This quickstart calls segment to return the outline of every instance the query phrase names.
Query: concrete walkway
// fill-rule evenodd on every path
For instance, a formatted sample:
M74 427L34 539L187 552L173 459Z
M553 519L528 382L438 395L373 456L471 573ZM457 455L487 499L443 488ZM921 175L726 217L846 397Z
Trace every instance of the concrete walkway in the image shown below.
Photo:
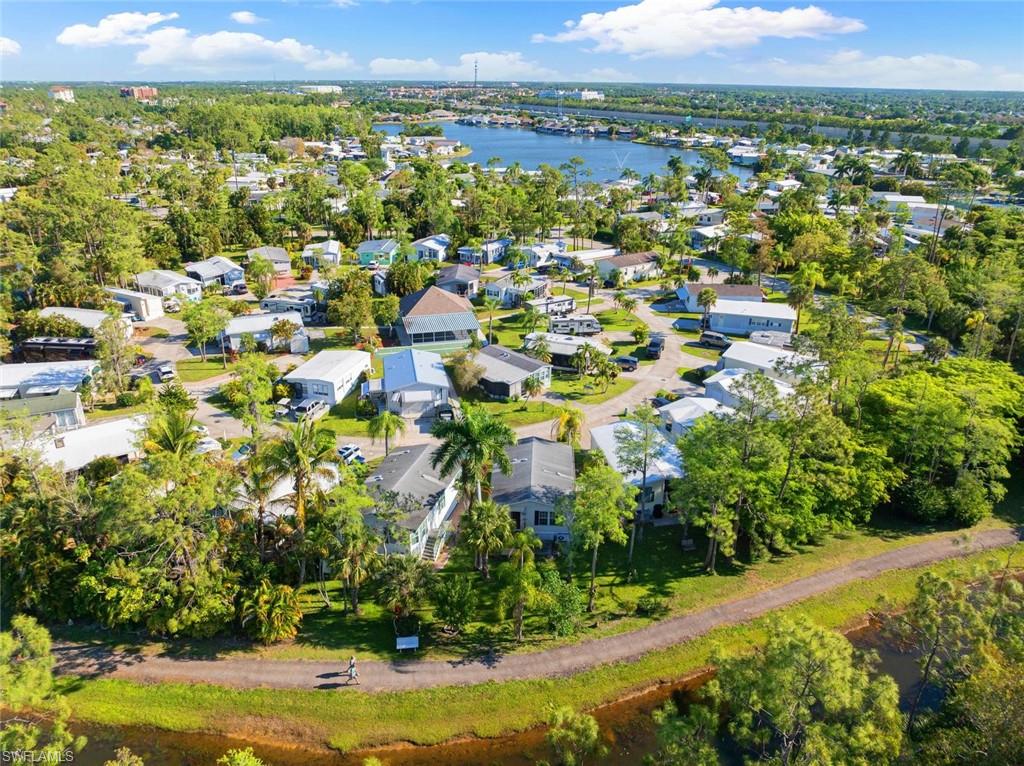
M376 661L359 663L362 691L402 690L570 675L603 664L635 660L646 653L690 640L718 627L741 623L847 583L869 579L887 571L914 567L1014 543L1022 539L1016 530L981 531L968 541L952 534L885 553L786 583L750 596L666 620L635 631L539 652L504 656L498 653L445 661L398 660L390 662ZM59 673L112 677L143 682L196 682L243 688L345 689L342 662L241 659L202 660L112 652L104 648L65 644L55 647Z

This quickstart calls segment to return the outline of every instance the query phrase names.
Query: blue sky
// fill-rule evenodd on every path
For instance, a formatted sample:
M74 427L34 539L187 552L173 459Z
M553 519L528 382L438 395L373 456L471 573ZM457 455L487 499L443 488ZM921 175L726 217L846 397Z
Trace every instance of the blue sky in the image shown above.
M782 0L756 3L721 0L490 1L266 0L227 3L192 0L95 2L5 0L0 8L0 77L5 80L110 80L275 79L284 80L400 79L471 80L473 61L479 61L480 80L729 83L1024 90L1024 4L1016 0L821 2Z

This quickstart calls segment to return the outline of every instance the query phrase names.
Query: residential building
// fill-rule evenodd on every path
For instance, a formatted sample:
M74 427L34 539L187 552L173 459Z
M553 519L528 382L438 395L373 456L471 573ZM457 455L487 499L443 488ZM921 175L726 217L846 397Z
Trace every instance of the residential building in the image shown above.
M39 310L39 317L62 317L75 322L84 328L90 335L94 335L103 322L111 317L108 313L100 310L71 307L50 306ZM133 331L132 314L122 314L119 320L125 338L131 338Z
M268 260L273 266L276 273L291 274L291 256L283 247L271 246L262 246L251 249L247 251L247 263L258 257Z
M251 336L258 346L271 351L284 347L291 353L306 353L309 349L309 340L305 329L302 315L294 310L285 312L240 315L231 319L222 334L225 343L234 351L241 350L244 336ZM275 323L282 320L290 322L298 327L291 338L287 340L272 338L271 329Z
M689 233L690 235L691 246L695 249L702 251L711 251L716 250L718 245L723 238L727 236L730 230L727 225L721 224L719 225L699 226L691 229Z
M566 295L553 295L549 294L544 297L529 299L523 302L523 306L529 306L539 313L551 316L563 316L572 313L576 308L575 300L572 296Z
M705 380L705 395L728 407L735 408L741 404L741 399L738 390L745 378L750 375L756 375L760 373L746 369L738 368L728 368L720 371ZM795 390L787 383L778 379L764 376L766 380L773 384L780 399L786 398L792 395Z
M696 225L700 227L717 226L725 223L726 211L722 208L706 208L697 213L696 218Z
M447 259L447 250L451 243L451 238L446 234L437 234L417 240L411 243L414 250L411 260L422 262L432 262L441 263Z
M555 256L566 252L566 244L560 241L556 243L539 242L529 245L521 245L516 253L508 257L516 259L515 267L527 267L545 269L555 264Z
M465 246L458 248L457 254L460 262L467 264L484 265L504 261L508 250L513 245L513 240L506 238L487 240L479 246Z
M384 539L387 552L407 553L433 561L441 553L451 516L459 500L455 475L443 476L432 464L433 453L437 446L430 444L421 444L392 450L367 478L365 483L370 493L379 497L386 493L396 498L408 512L397 522L402 532L394 537ZM366 519L368 524L379 528L386 534L390 534L386 525L370 511Z
M591 449L598 450L602 453L610 466L628 482L641 489L636 500L644 518L648 518L662 510L666 502L669 481L683 477L681 456L677 448L665 438L659 430L656 435L656 446L648 465L646 483L641 472L631 470L622 465L618 452L619 435L629 431L638 432L639 426L632 421L622 420L609 424L591 428Z
M761 372L768 376L792 384L804 376L797 370L805 370L816 363L809 357L775 346L746 341L736 341L723 352L717 363L716 370L733 369L744 369Z
M468 344L474 335L479 333L480 327L472 306L466 298L444 291L434 285L401 298L399 307L400 317L397 328L400 344L405 346L438 343Z
M284 376L284 380L292 386L296 393L293 399L317 399L332 407L340 403L345 397L356 389L362 376L369 374L372 364L372 356L366 352L354 350L325 350L319 352L294 370Z
M306 322L319 319L324 310L323 304L318 298L316 292L308 287L296 285L273 292L260 301L260 310L270 313L298 312Z
M400 243L393 239L383 239L379 240L365 240L357 247L356 252L360 265L364 267L374 267L391 266L400 249Z
M748 335L752 332L765 330L777 332L791 333L796 319L796 310L784 303L757 302L741 300L719 300L710 308L708 326L711 330L727 334Z
M315 268L320 268L323 264L334 265L340 265L342 256L342 247L340 241L329 239L325 241L307 244L304 248L302 254L302 258L305 263Z
M614 279L614 274L618 274L624 282L639 281L656 278L660 275L661 271L658 265L658 255L654 250L634 253L624 253L596 262L602 280Z
M75 103L75 97L73 89L69 87L60 85L56 85L49 88L48 93L49 98L56 101L60 101L68 103Z
M31 420L33 432L52 434L80 427L87 423L80 396L76 391L61 387L57 391L51 394L17 398L0 399L0 419L7 417L24 417Z
M517 307L527 300L546 297L549 290L549 284L547 280L524 274L520 278L515 274L509 274L496 280L484 284L484 294L498 301L502 307L509 308ZM519 279L523 280L520 284L516 284Z
M620 251L616 248L600 248L594 249L561 252L553 256L553 259L557 265L563 268L574 270L574 264L577 264L584 269L600 261L617 255Z
M129 418L108 420L55 434L41 437L35 442L44 462L55 467L61 467L67 473L77 472L96 459L109 457L125 463L142 455L140 435L146 430L148 415L137 415Z
M150 86L134 86L130 87L124 87L120 88L120 96L123 98L129 98L141 102L152 102L156 100L159 92L157 88Z
M690 430L699 418L709 414L721 415L731 413L733 408L721 404L718 400L706 397L684 397L658 408L658 412L664 424L666 433L676 439L683 435Z
M78 391L82 384L91 381L100 369L99 364L90 358L85 360L12 364L0 364L0 400L5 400L55 394L62 388L74 391Z
M712 289L716 295L716 300L747 301L759 303L763 301L763 294L761 288L755 285L716 283L687 283L676 289L677 298L682 302L684 311L691 312L699 312L703 310L696 301L700 293L703 289Z
M414 419L434 415L438 407L449 404L454 398L454 388L447 374L442 357L438 354L416 349L404 349L398 352L382 355L383 377L366 381L362 387L362 394L375 403L380 411L387 410L406 418Z
M222 256L214 256L203 261L184 264L186 274L201 283L204 288L213 285L221 285L228 286L244 281L244 270L232 261Z
M203 284L199 281L172 271L155 269L142 272L136 275L136 284L140 292L151 294L162 298L179 297L191 301L198 301L202 298Z
M565 512L559 506L559 501L572 495L575 490L575 466L573 450L570 445L536 437L526 437L507 449L513 470L507 475L496 467L491 473L491 500L508 507L516 530L532 528L542 542L566 544L569 540L569 530L565 522L559 523L559 517Z
M532 378L538 380L545 389L551 385L552 366L526 355L492 343L482 349L474 356L474 362L483 367L484 372L478 385L493 398L506 399L524 396L523 385L526 380Z
M611 355L612 349L590 338L544 332L536 332L525 335L524 344L527 349L531 349L541 342L547 345L548 350L551 355L551 363L555 368L573 370L572 358L581 346L587 345L591 346L598 352L607 356Z
M444 267L439 272L435 283L437 287L448 292L467 298L474 298L478 294L481 278L481 272L478 268L462 264Z
M106 292L110 294L112 298L123 306L125 311L133 315L140 321L147 322L164 316L163 299L157 296L143 292L116 288L106 288Z

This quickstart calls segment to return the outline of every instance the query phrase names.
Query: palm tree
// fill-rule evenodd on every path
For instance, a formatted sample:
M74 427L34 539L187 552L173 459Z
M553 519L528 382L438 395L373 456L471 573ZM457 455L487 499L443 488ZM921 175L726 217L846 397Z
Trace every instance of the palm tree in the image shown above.
M339 574L344 581L348 590L350 603L354 614L360 615L359 592L361 585L380 569L382 561L379 551L380 545L380 538L363 524L360 516L360 523L350 525L348 529L343 530L341 545L341 566Z
M535 375L526 378L522 383L521 386L522 393L525 398L529 399L540 394L543 389L543 382Z
M799 334L802 309L813 301L813 288L806 285L798 284L793 284L790 289L787 295L787 304L796 310L797 314L794 333Z
M587 280L588 286L587 312L589 315L591 308L591 303L594 293L594 287L595 281L599 274L598 266L591 264L583 271Z
M251 507L256 526L256 536L255 541L258 554L261 562L266 559L265 532L265 525L271 500L276 482L276 478L265 468L262 452L251 456L247 463L247 470L242 482L242 490Z
M565 295L567 290L567 282L573 275L569 269L564 267L558 267L552 275L555 281L562 281L562 294Z
M383 437L385 444L385 455L389 455L391 439L398 434L405 434L407 427L405 419L389 410L385 409L368 422L368 433L374 443L377 439Z
M489 556L499 552L507 546L513 533L512 519L507 506L500 505L492 500L484 500L476 503L463 514L459 529L460 538L474 553L476 567L482 571L485 579L490 578Z
M712 167L709 165L702 165L694 174L697 188L701 191L702 197L702 201L707 202L708 189L714 176Z
M154 416L150 421L144 441L144 448L151 453L161 452L173 454L178 458L192 454L200 438L193 413L174 408Z
M543 319L543 315L532 305L528 305L523 312L521 322L525 333L528 334L534 332Z
M709 311L713 308L717 301L717 292L711 288L703 288L699 293L697 297L697 304L702 308L703 314L702 325L707 326Z
M570 406L564 406L559 409L558 414L552 426L551 432L556 441L571 444L574 448L579 445L584 423L584 414L580 409Z
M429 564L417 556L409 554L405 554L390 557L380 571L377 580L377 596L379 603L391 611L399 618L407 617L425 600L430 582L434 573Z
M442 442L432 455L432 467L441 469L441 475L451 475L458 472L462 481L468 486L475 484L477 502L482 501L482 480L493 464L507 475L511 472L511 463L505 449L516 441L515 433L510 427L482 408L468 404L463 407L460 417L447 421L439 420L433 425L432 434Z
M502 565L499 570L502 586L498 596L498 610L502 617L510 610L512 614L514 634L517 641L522 641L524 620L526 609L536 603L539 595L540 576L531 560L528 565L517 567L509 563Z
M532 562L534 558L534 552L542 547L542 542L537 536L536 531L530 526L513 534L509 543L509 559L517 562L518 569L523 569L528 562Z
M544 363L550 363L552 358L549 345L545 339L539 339L526 349L526 354Z
M306 527L306 507L319 479L333 479L336 475L336 466L339 461L334 434L304 416L296 424L284 427L284 434L269 445L264 454L268 473L276 479L291 475L293 482L292 502L294 510L295 526L300 538L304 535ZM304 581L306 557L300 557L299 585Z
M639 304L638 299L632 296L626 295L620 303L620 308L629 315L634 314Z
M488 316L488 339L489 343L493 343L493 324L494 312L501 307L501 303L495 298L491 296L485 295L481 304Z

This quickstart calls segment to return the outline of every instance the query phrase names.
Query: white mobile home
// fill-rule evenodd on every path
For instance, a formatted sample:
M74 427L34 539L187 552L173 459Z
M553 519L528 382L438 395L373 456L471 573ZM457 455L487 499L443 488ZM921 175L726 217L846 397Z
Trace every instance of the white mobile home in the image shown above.
M161 297L143 292L116 288L105 288L116 301L124 306L126 311L133 314L141 321L150 321L164 316L163 302Z
M94 335L104 321L111 317L108 313L100 310L69 307L50 306L39 310L39 317L52 317L59 316L76 322L88 331L89 335ZM132 314L123 314L118 318L126 339L133 335Z
M201 300L203 287L202 283L190 277L167 270L154 269L136 274L136 284L140 292L151 294L163 298L182 296L185 300L196 301Z
M568 444L551 441L536 437L526 437L506 450L512 465L512 472L508 476L495 468L491 475L491 500L508 507L516 530L533 528L539 539L545 542L568 543L569 530L565 523L559 523L558 518L561 512L557 506L559 500L572 494L575 488L575 466L572 446Z
M653 458L649 463L645 485L642 474L628 469L622 465L618 455L618 442L617 435L629 430L635 431L639 428L635 423L624 420L591 429L591 448L601 452L609 464L630 483L642 489L637 497L638 504L644 517L650 517L655 510L663 507L666 501L668 482L672 479L681 478L683 474L681 457L677 448L662 436L661 432L657 431L658 450Z
M241 350L243 338L248 335L259 344L270 350L275 350L283 346L292 353L306 353L309 349L309 340L305 330L303 318L299 312L288 312L241 315L230 320L226 328L222 334L227 345L233 350ZM274 339L271 335L271 329L276 322L284 319L299 327L290 340Z
M796 311L786 304L737 300L719 300L709 310L709 329L721 333L746 336L755 331L771 331L792 333L796 317Z
M283 377L296 391L295 399L317 399L332 407L339 403L357 387L362 376L370 371L373 357L367 352L351 350L326 350L320 352L288 374Z

